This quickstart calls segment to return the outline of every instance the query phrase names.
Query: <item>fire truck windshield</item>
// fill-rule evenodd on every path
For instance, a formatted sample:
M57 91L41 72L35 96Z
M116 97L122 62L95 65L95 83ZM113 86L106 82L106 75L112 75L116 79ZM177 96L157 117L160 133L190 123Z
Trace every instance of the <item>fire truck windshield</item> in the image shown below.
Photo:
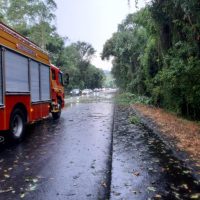
M59 82L61 85L65 85L63 83L63 74L61 73L59 73Z

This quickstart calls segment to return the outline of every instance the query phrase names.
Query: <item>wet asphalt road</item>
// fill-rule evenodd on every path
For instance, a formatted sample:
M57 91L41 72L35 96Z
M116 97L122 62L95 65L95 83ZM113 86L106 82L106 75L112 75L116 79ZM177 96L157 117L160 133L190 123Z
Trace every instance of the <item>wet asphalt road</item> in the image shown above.
M0 142L0 200L17 200L21 199L32 200L82 200L86 199L90 200L104 200L108 199L117 200L152 200L156 199L169 200L180 200L199 199L199 182L193 178L190 169L186 169L183 163L174 157L172 153L159 138L140 123L131 124L130 119L136 114L126 107L116 106L114 110L113 94L101 94L100 96L80 97L68 98L66 107L63 111L60 120L54 121L50 118L34 125L29 126L27 130L27 135L22 143L18 144L13 144L8 141L4 142ZM113 124L113 115L115 115L114 120L114 127Z
M79 98L72 98L68 100L67 107L62 111L62 116L58 122L51 119L46 120L29 127L27 130L28 134L24 141L17 145L11 146L4 144L0 154L0 200L15 200L19 199L44 200L57 200L70 199L74 200L95 199L106 199L109 195L108 187L110 179L110 173L111 137L113 118L113 104L111 100L112 95L107 95L105 98L95 97L88 99L87 97Z

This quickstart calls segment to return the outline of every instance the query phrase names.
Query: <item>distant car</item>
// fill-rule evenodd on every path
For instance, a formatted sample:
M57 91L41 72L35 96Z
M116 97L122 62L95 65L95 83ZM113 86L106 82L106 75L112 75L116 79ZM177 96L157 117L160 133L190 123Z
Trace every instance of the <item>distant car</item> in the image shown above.
M70 95L75 96L79 96L81 93L80 89L74 89L70 91Z
M85 89L83 90L82 91L82 95L88 95L92 93L93 91L90 89Z

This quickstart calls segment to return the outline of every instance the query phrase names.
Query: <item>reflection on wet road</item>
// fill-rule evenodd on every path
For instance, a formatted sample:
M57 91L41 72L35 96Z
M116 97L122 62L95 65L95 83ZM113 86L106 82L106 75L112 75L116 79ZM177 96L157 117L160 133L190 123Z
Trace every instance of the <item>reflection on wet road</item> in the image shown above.
M51 119L46 120L29 127L27 131L29 134L21 144L10 146L5 143L0 156L0 200L32 199L39 200L74 199L106 199L108 195L108 189L110 174L109 175L112 124L113 120L113 105L111 99L112 95L95 95L91 97L75 97L66 99L67 105L63 111L62 116L58 122Z

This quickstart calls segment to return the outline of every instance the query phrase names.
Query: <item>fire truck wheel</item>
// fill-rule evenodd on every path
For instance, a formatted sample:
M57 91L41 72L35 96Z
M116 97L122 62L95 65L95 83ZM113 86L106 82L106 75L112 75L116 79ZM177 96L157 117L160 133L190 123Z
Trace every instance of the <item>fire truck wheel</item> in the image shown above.
M60 99L58 99L58 102L59 112L53 113L52 114L54 120L59 119L61 115L62 103Z
M13 112L11 116L10 125L10 136L16 141L20 141L18 140L22 139L23 134L25 129L25 116L24 114L20 109L16 108Z

